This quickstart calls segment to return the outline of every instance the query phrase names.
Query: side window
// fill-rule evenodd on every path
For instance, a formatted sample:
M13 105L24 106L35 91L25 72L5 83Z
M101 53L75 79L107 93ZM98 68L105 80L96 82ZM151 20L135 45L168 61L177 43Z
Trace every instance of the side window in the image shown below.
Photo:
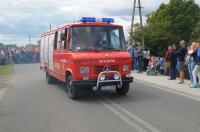
M44 58L43 57L44 53L44 49L45 39L44 37L41 38L40 47L40 57L41 63L44 63Z
M58 46L57 42L58 32L55 32L55 36L54 47L55 51L57 48L57 44Z
M54 34L51 34L49 37L49 47L52 47L53 49L54 39Z
M72 42L73 38L72 33L72 28L70 28L69 33L69 39L68 37L69 41L68 48L69 51L73 51L73 47Z
M62 39L61 42L61 49L63 49L61 50L66 49L66 41L67 31L67 27L65 30L64 28L61 32L62 35L65 35L60 37L64 37L60 39Z
M57 36L57 50L61 49L60 48L61 40L61 31L58 31Z
M43 51L43 49L45 41L44 37L41 37L40 46L41 51Z

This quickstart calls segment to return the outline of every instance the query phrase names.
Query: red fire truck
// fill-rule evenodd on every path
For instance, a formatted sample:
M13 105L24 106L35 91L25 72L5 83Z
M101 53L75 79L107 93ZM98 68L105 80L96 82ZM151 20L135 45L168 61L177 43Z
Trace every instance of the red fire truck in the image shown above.
M102 86L109 86L111 85L116 86L116 93L120 95L124 95L128 92L129 88L129 83L133 82L133 77L131 77L131 57L126 50L125 41L123 30L122 26L113 24L115 19L110 18L106 18L98 19L91 17L82 17L79 23L68 24L42 34L41 36L40 59L41 60L40 69L46 72L46 77L47 83L53 83L57 80L65 82L66 86L66 90L70 98L76 99L80 96L81 92L84 88L91 89L94 87L101 89Z

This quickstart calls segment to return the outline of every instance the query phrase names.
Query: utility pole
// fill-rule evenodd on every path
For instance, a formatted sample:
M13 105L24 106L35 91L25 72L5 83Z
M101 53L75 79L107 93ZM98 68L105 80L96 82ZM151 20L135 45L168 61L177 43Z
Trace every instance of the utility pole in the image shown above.
M141 5L140 0L138 0L138 5L140 18L140 24L142 36L141 35L142 39L141 37L142 41L143 48L145 48L145 44L144 35L143 24L142 20L142 16L141 7L142 9Z
M132 39L133 31L134 20L135 10L136 4L136 0L134 0L133 5L132 18L131 25L130 38L130 42L132 45L133 41L133 37Z
M31 35L29 33L29 46L31 43Z
M75 18L76 17L73 17L74 23L76 23Z
M135 8L139 8L140 23L141 33L142 34L141 38L143 47L145 47L144 33L143 26L142 17L141 4L140 0L137 0L138 2L138 7L136 7L136 0L135 0L134 1L133 6L132 19L131 24L130 39L131 45L133 41L132 37L133 33L134 18L135 16Z

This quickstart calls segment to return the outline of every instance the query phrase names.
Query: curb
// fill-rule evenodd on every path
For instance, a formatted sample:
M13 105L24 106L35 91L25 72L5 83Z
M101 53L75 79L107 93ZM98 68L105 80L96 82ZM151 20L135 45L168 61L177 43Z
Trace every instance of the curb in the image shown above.
M200 95L198 95L186 92L181 90L175 89L168 87L163 86L153 83L151 83L146 81L135 79L133 80L136 82L141 83L147 85L154 86L156 88L170 92L172 92L172 93L188 97L196 100L200 101Z

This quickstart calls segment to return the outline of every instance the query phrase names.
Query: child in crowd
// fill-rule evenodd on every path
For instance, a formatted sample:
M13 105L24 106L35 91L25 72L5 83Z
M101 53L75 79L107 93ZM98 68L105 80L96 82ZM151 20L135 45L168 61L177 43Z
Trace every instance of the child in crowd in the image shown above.
M162 56L159 60L160 70L160 74L163 75L164 73L164 58Z
M152 68L156 63L156 57L154 57L152 56L149 61L148 66L150 68Z

